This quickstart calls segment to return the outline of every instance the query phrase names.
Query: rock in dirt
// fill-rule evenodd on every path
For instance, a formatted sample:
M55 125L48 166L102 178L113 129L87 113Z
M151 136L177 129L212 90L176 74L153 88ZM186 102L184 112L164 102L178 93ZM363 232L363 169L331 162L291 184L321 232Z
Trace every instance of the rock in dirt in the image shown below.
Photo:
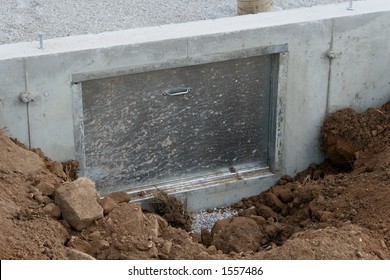
M56 189L55 188L51 183L45 182L40 182L35 188L44 195L49 196L53 195Z
M106 196L98 201L100 205L103 209L104 216L110 213L111 211L117 207L118 207L118 204L110 197Z
M168 256L169 256L173 243L170 241L165 241L160 250L161 252L162 253Z
M167 227L168 227L168 223L165 219L158 215L154 213L146 213L145 215L148 219L150 215L151 216L152 216L157 220L159 228L164 229Z
M148 214L150 215L144 215L144 223L146 227L146 231L149 239L157 239L160 235L160 228L159 223L157 217L157 215L152 215Z
M67 220L69 224L77 230L81 230L87 227L94 221L103 217L103 208L98 204L97 199L98 194L97 194L94 182L87 178L81 177L75 181L66 183L57 189L55 195L55 202L60 208L64 219Z
M144 233L145 225L145 217L142 211L141 204L139 203L132 203L130 204L122 204L120 207L116 208L109 214L106 217L112 220L115 225L116 231L119 232L125 233L130 236L140 236Z
M94 250L93 246L87 241L80 238L76 236L72 236L66 245L69 248L76 249L74 250L80 251L86 254L91 255L93 254Z
M115 192L107 195L106 197L108 197L115 201L117 204L122 203L127 203L131 200L131 196L125 192Z
M60 217L61 215L61 211L59 207L53 203L49 203L51 204L48 204L42 208L43 214L55 219L61 218Z
M53 161L50 168L51 172L56 175L62 179L66 180L68 178L65 172L64 172L62 163L58 161Z
M225 253L230 253L231 251L239 253L249 251L257 251L260 246L260 241L262 238L262 234L261 229L255 220L247 217L232 217L227 219L221 220L216 223L211 231L212 239L211 245L213 245L219 250L221 250Z
M45 205L51 204L52 202L52 201L48 196L37 194L39 195L34 195L34 200L38 202L37 203Z
M72 248L67 248L67 255L70 260L96 260L95 258L90 255Z

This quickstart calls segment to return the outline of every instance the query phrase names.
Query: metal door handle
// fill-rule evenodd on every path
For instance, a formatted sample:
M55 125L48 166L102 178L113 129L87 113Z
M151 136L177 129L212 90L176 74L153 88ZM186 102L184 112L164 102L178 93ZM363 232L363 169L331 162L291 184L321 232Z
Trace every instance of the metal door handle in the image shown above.
M168 95L170 96L174 96L183 95L188 93L192 91L192 88L190 87L182 87L180 88L174 88L166 90L163 93L164 96Z

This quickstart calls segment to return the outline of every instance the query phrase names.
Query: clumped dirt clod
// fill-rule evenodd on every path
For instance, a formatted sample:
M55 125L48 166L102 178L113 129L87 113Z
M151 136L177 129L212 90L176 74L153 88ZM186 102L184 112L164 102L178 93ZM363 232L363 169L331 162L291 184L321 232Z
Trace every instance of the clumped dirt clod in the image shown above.
M191 231L191 215L187 212L186 208L180 200L175 197L171 196L166 192L159 189L153 194L156 200L153 204L155 211L165 219L166 219L168 223L172 226L177 228L181 228L187 231Z
M326 119L321 132L323 149L329 159L321 164L312 164L294 177L284 176L270 189L257 195L243 199L232 206L238 211L238 216L219 221L210 232L203 230L200 236L186 232L190 218L182 203L161 190L156 192L157 210L161 215L142 211L141 204L127 203L130 198L123 194L113 194L99 201L104 211L104 215L82 231L76 231L63 219L55 202L54 191L72 178L73 167L50 160L38 148L31 151L13 142L0 130L0 259L204 259L390 259L390 102L381 107L370 109L363 113L357 113L349 108L336 112Z

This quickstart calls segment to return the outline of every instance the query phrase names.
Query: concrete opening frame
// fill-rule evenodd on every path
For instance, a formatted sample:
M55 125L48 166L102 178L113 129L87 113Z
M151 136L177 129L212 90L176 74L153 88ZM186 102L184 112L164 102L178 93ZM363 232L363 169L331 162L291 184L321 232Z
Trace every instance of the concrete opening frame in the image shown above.
M283 157L284 105L281 97L286 86L286 80L288 49L288 44L283 45L260 47L252 49L245 49L232 52L209 56L206 63L200 58L190 58L185 61L172 61L170 65L164 64L149 65L148 67L134 67L130 69L117 69L105 70L100 72L78 73L72 75L73 115L75 132L76 158L80 163L80 175L90 177L96 181L98 189L102 194L115 191L125 191L135 195L140 192L148 194L153 193L157 188L165 190L170 193L186 195L190 191L194 197L197 192L197 198L187 202L191 209L201 209L211 204L222 205L234 202L239 194L250 194L249 189L256 188L261 185L263 180L280 175L283 168ZM185 178L151 183L145 182L138 186L126 183L126 178L121 177L115 182L110 181L110 186L99 186L100 178L102 182L106 181L100 176L94 176L93 168L88 168L85 144L85 132L83 100L83 82L88 81L106 79L110 77L122 77L142 73L150 73L155 71L195 66L203 66L207 69L213 63L235 61L233 60L267 57L271 65L268 81L269 89L265 95L269 96L264 105L269 110L268 117L265 121L267 133L267 153L265 157L266 165L260 166L247 166L242 169L237 168L234 172L221 169L218 173L210 170L209 174L191 175ZM231 200L218 191L213 198L211 189L218 187L238 193ZM126 173L128 176L130 171L122 166L121 168L113 168L108 172L110 179L114 178L116 173ZM108 153L112 153L113 147L106 146ZM123 143L118 152L124 153ZM255 94L260 94L260 89L255 89ZM208 191L207 199L203 198L207 189ZM257 77L263 73L252 73ZM227 81L216 81L221 84ZM176 68L171 68L172 64ZM131 149L126 152L131 153ZM129 166L131 161L129 156ZM145 196L141 199L145 201ZM96 164L95 160L91 161ZM261 110L260 106L257 110ZM260 118L257 122L261 122ZM131 134L129 137L131 142Z

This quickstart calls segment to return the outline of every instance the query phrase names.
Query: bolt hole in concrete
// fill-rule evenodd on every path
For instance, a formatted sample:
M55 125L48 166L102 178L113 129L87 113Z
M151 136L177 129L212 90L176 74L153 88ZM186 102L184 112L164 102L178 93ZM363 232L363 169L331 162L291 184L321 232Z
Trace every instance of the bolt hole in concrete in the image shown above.
M26 41L38 41L38 33L43 33L46 39L85 34L94 34L109 31L113 31L166 24L212 19L235 16L239 13L244 13L243 7L245 6L246 13L252 13L263 9L268 11L272 6L272 11L344 2L349 0L223 0L191 0L187 1L173 0L155 0L153 4L143 0L111 0L105 1L83 0L69 0L65 1L49 0L2 0L0 7L0 44L5 44Z

